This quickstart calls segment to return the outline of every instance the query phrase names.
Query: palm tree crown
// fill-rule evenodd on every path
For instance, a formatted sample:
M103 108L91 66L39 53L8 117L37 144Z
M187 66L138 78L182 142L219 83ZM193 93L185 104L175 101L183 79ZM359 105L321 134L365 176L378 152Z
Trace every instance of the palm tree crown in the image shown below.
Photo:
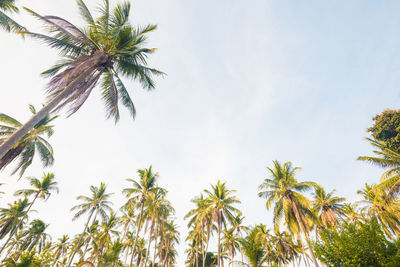
M58 116L49 117L51 116L46 116L40 121L2 157L0 159L0 171L13 161L19 158L17 165L12 174L16 173L19 169L20 178L24 174L25 170L30 166L36 153L38 153L44 167L52 165L54 161L53 150L51 146L48 142L45 137L49 138L54 132L53 127L55 126L49 124ZM18 130L18 129L22 124L15 119L5 114L0 113L0 145L11 135ZM32 114L36 114L36 109L31 104L29 108Z

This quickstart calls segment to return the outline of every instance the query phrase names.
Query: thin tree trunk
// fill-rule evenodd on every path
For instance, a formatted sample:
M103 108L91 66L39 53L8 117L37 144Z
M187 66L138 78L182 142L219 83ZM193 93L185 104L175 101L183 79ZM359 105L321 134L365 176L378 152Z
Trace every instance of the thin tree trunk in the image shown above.
M17 227L16 225L16 230L14 234L13 235L10 231L9 236L9 237L6 242L3 246L0 251L0 255L2 254L3 250L4 250L11 239L12 237L18 233L18 229L21 225L22 224L24 219L26 218L28 213L35 202L38 196L39 196L39 192L37 192L33 200L27 210L23 216L23 218L19 221ZM19 256L22 253L18 253L18 258Z
M204 220L202 220L201 223L202 230L201 233L201 245L202 261L202 265L203 263L202 267L205 267L205 260L204 262L205 257L204 244Z
M221 226L222 222L221 221L221 217L220 219L221 215L219 210L218 213L218 267L221 267L221 260L220 256L221 258L220 251L221 253L220 248L220 242Z
M87 229L88 226L91 218L95 210L94 208L91 212L87 222L79 240L75 249L71 256L68 264L67 267L70 267L72 263L74 257L76 253L79 248L79 246Z
M154 245L153 260L153 265L152 263L153 267L155 265L156 253L158 233L158 229L156 224L155 231L155 235L154 240L155 244Z
M305 236L306 241L311 255L314 263L316 267L319 267L318 262L317 262L311 246L308 233L304 228L304 225L302 220L301 219L299 211L297 207L297 205L290 197L290 200L294 209L295 216L299 224L301 230Z
M41 109L35 114L23 125L8 138L5 141L0 147L0 159L13 147L39 122L44 118L52 111L56 108L59 103L74 92L75 86L81 82L85 78L93 72L95 68L97 68L99 64L105 63L106 57L104 54L100 54L96 59L93 64L93 65L89 67L83 72L75 79L67 85L64 89L45 106Z
M84 259L84 257L86 253L89 243L91 239L91 237L90 235L86 245L80 260L83 261ZM96 210L96 213L92 221L92 225L93 225L96 219L98 214L98 210Z
M149 233L149 240L146 256L144 264L145 267L147 264L150 252L150 245L152 240L151 236L154 228L153 229L154 225L154 217L152 220L151 227Z
M136 246L138 238L138 235L141 229L141 222L143 213L144 205L144 199L142 195L142 198L141 203L142 201L140 214L139 216L137 226L138 224L137 232L135 237L134 246L133 244L132 254L129 267L132 267L133 265L133 261L136 250Z
M205 267L205 265L208 249L209 244L210 232L210 228L208 228L207 231L207 239L206 244L205 257L203 259L203 267Z

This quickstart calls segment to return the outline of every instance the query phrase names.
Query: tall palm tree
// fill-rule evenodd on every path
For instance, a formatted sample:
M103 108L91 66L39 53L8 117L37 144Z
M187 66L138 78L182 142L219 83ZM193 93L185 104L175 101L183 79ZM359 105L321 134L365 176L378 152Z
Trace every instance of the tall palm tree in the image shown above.
M233 264L234 258L236 254L236 250L238 249L240 245L239 241L239 237L234 228L230 228L232 229L224 230L223 233L222 242L222 246L227 253L230 258L230 262L229 266L233 266Z
M24 30L25 28L12 19L3 12L12 12L16 13L20 10L15 6L15 0L1 0L0 3L0 27L9 32L16 32Z
M13 174L19 170L20 177L24 174L25 170L30 166L37 151L44 167L47 167L52 165L54 161L53 153L53 149L46 139L52 136L54 132L53 128L54 126L50 124L57 116L49 117L51 116L46 116L36 124L10 149L2 156L0 156L0 170L4 169L9 164L14 160L19 159L16 167L12 173ZM10 136L17 131L22 124L15 119L5 114L0 113L0 146ZM29 108L32 113L36 115L36 109L31 104Z
M343 210L342 212L343 204L340 204L345 201L345 198L341 197L334 196L335 189L327 194L322 186L316 187L313 195L314 199L312 205L313 203L313 210L318 214L320 223L322 227L327 228L331 227L336 228L338 219L339 216L340 218L343 214Z
M128 204L133 202L140 203L140 211L137 223L137 229L131 258L129 267L132 267L136 248L136 244L138 239L139 233L141 229L142 223L143 214L145 202L149 195L154 193L157 187L156 182L158 177L158 173L154 173L151 165L148 169L141 169L137 171L139 175L139 182L138 182L130 178L126 180L132 183L132 187L123 189L123 193L129 198Z
M68 251L69 239L68 235L64 235L60 238L59 238L57 243L53 245L54 255L54 259L53 266L55 266L59 261L59 259L63 257L67 252Z
M386 196L386 192L377 186L373 185L365 184L365 187L362 189L356 192L363 197L363 200L357 203L363 205L362 211L366 212L368 216L372 217L376 217L381 224L384 231L389 237L393 238L393 235L400 237L400 200L396 198L397 199L391 199L388 201Z
M201 236L202 240L201 244L202 256L202 266L205 267L206 260L206 256L208 248L209 241L212 228L211 220L213 208L212 206L208 205L208 201L202 193L200 196L195 198L190 201L197 206L191 210L185 215L185 219L189 219L188 228L192 227L201 231ZM204 240L205 239L206 246L204 250ZM205 229L207 233L205 238L205 231Z
M73 220L76 220L84 214L89 213L89 216L82 233L76 246L71 255L69 260L68 267L71 266L74 257L81 244L81 243L93 214L95 214L93 221L95 221L98 214L105 220L108 218L107 211L111 212L112 208L110 207L111 203L108 199L112 195L106 193L106 185L102 182L99 187L92 186L90 187L91 195L90 197L85 196L81 195L77 197L77 201L78 199L84 202L75 206L71 209L72 211L77 210L79 211L74 215Z
M222 183L218 180L217 184L212 186L212 191L204 190L208 197L208 201L213 210L212 215L213 221L217 222L218 242L218 267L222 266L221 265L221 238L222 228L223 224L226 228L226 221L232 221L236 214L240 212L240 211L232 205L240 203L239 199L231 194L237 192L234 190L229 190L226 185L226 183Z
M3 246L0 251L0 255L4 250L11 239L18 231L21 225L21 221L25 218L26 212L30 204L27 198L16 201L12 204L8 204L8 208L0 208L0 239L4 238L9 233L9 237Z
M57 49L65 57L62 61L42 74L52 77L47 88L49 102L38 112L22 126L0 146L0 158L30 131L34 126L51 112L57 111L69 105L69 116L77 111L85 102L94 87L100 82L102 95L107 111L107 118L113 117L116 122L119 118L119 102L127 108L133 117L135 116L135 108L127 90L121 80L120 75L137 80L145 89L152 89L156 86L151 76L164 74L156 69L147 67L147 56L156 49L145 48L146 34L156 29L156 25L148 25L144 27L134 27L129 23L130 1L119 4L110 11L109 0L104 0L104 4L99 9L100 15L96 20L82 0L77 0L81 16L87 24L80 29L64 19L56 16L42 16L29 9L25 9L43 23L50 34L48 35L25 31L27 35L45 42L51 47Z
M274 222L275 228L278 228L283 216L287 227L292 233L297 232L299 228L301 232L305 237L309 250L314 262L315 266L319 266L317 262L311 247L309 235L309 231L311 230L311 222L314 216L310 208L312 203L303 195L301 193L312 189L318 187L318 185L312 182L298 182L295 178L296 173L301 169L298 167L293 167L291 162L286 162L282 165L277 161L273 161L274 168L267 168L272 179L266 178L260 186L259 189L259 197L265 197L267 200L266 205L267 209L271 208L272 203L275 203L273 220Z

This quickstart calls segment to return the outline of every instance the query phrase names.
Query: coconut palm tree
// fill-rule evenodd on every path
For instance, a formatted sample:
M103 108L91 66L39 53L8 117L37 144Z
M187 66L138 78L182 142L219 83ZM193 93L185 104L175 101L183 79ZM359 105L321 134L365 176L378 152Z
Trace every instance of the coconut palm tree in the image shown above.
M225 230L223 231L222 244L223 249L224 249L230 258L230 262L228 266L233 266L233 264L234 258L236 254L236 250L240 247L239 238L238 234L237 233L234 228L230 228L232 229Z
M153 172L152 166L148 167L150 168L145 169L141 169L137 171L139 175L139 183L133 179L129 178L126 180L132 183L132 187L123 189L123 192L129 199L127 203L129 206L129 203L140 203L140 211L137 223L136 222L137 228L132 254L130 261L130 267L132 267L136 248L136 245L141 228L145 202L148 197L155 192L156 188L157 188L156 181L159 175Z
M400 154L386 147L384 143L371 139L367 138L371 145L377 149L372 152L377 155L375 157L367 156L359 157L358 160L365 161L383 168L388 169L381 175L381 181L378 187L381 187L383 191L387 191L386 196L388 202L389 200L397 197L400 192Z
M400 236L400 203L399 199L389 199L392 201L387 201L386 193L380 188L375 185L364 184L366 186L362 189L356 192L363 197L362 201L357 202L357 204L363 205L362 211L372 218L376 217L382 226L382 227L385 232L390 238L394 238L394 235L398 237Z
M55 266L59 261L59 259L64 257L64 256L67 252L68 251L69 239L68 235L64 235L60 238L59 238L57 243L53 245L54 255L54 261L52 266Z
M232 223L232 227L238 236L239 237L241 238L243 233L245 233L248 231L248 227L243 225L244 219L245 218L242 214L242 212L240 212L234 217L231 223ZM244 262L242 249L240 245L239 247L241 256L241 259L242 263Z
M249 229L248 233L245 237L240 239L240 243L251 267L261 267L266 260L267 259L266 255L266 251L263 243L259 237L259 228L260 227L256 226L254 227Z
M313 194L314 199L312 203L313 207L313 211L317 213L322 227L327 228L331 227L336 228L338 219L338 217L342 217L344 215L342 210L343 206L341 203L345 201L345 198L341 197L334 196L335 189L327 194L323 187L319 186L315 187L315 191Z
M107 212L111 212L112 208L110 207L111 203L108 199L112 195L106 193L106 185L102 182L99 187L92 186L90 187L91 195L90 197L85 196L81 195L77 197L77 200L83 201L83 203L77 205L72 208L71 211L79 210L74 216L72 220L76 220L84 214L89 213L89 216L82 233L76 246L71 255L69 260L68 267L71 266L74 257L81 244L81 242L85 234L92 216L95 214L93 221L95 221L98 214L105 221L108 217Z
M195 198L190 201L197 206L191 210L185 215L185 219L189 219L188 228L194 227L193 228L201 231L202 243L201 241L202 261L202 266L205 267L206 261L206 256L208 249L209 241L211 233L212 227L211 220L213 208L212 206L208 205L208 201L202 193L200 196ZM204 240L205 239L206 246L204 250ZM205 231L207 232L205 238Z
M25 231L22 235L23 242L22 245L19 249L19 255L21 255L23 251L27 250L30 251L37 248L39 253L45 248L46 242L50 237L45 231L47 229L48 225L49 224L45 224L42 220L36 219L29 224L31 225L29 229Z
M53 153L53 149L46 139L52 136L54 132L53 128L54 126L50 124L57 116L49 117L51 116L46 116L34 125L32 129L28 132L10 149L2 156L0 156L0 170L4 169L9 164L15 160L19 160L12 174L15 174L18 170L20 178L24 174L25 170L31 165L35 155L37 152L39 155L44 168L52 165L54 161ZM15 119L5 114L0 113L0 145L6 141L8 137L15 133L22 124ZM32 113L36 115L36 109L31 104L29 108Z
M26 217L34 204L38 198L47 201L50 196L52 191L60 192L57 186L57 182L55 181L55 177L53 173L44 173L42 180L40 180L34 177L27 177L30 184L33 188L29 189L24 189L16 191L14 195L17 196L23 196L26 198L33 195L33 199L30 204L25 213L24 218ZM0 255L4 249L7 243L5 243L0 251ZM17 227L19 229L22 224L23 220L22 219Z
M117 122L119 118L119 102L128 109L131 115L135 117L135 110L134 105L120 77L123 76L137 80L145 89L153 89L155 85L152 76L164 74L156 69L147 67L147 58L155 49L145 48L146 34L156 29L156 25L149 25L142 27L134 27L129 23L130 1L119 4L111 10L108 0L104 0L104 4L99 9L99 17L95 19L83 1L77 0L80 13L86 24L79 28L62 18L55 16L42 16L29 9L25 9L45 25L50 35L25 31L26 35L40 40L59 51L64 58L53 67L42 74L52 77L47 87L49 102L38 112L6 140L0 147L0 159L39 122L50 113L58 111L64 107L69 106L68 115L73 114L83 105L93 89L100 83L102 97L105 103L108 118L112 117Z
M293 233L298 233L298 228L305 237L309 250L314 262L315 266L319 266L311 248L309 233L311 229L311 223L314 218L314 215L310 209L312 203L303 195L301 193L312 189L318 187L318 185L312 182L298 182L295 178L296 173L301 169L298 167L293 167L291 162L286 162L282 165L277 161L273 161L274 168L267 168L267 169L272 179L266 178L259 188L259 197L265 197L267 200L266 205L267 209L271 208L272 203L275 203L273 220L274 222L275 228L278 228L283 217L287 228Z
M4 238L9 233L9 238L4 244L0 251L0 255L4 250L11 239L18 231L26 214L26 211L30 205L27 198L16 201L12 204L8 204L8 208L0 208L0 239Z
M218 267L222 266L221 265L221 240L222 226L224 225L226 229L226 221L233 221L236 214L240 212L240 211L232 205L240 203L239 199L232 195L232 194L236 192L235 190L229 190L226 185L226 183L222 183L218 180L217 184L211 186L213 190L205 190L208 200L208 205L212 207L212 220L217 223L218 241Z
M14 32L23 31L25 28L16 22L4 13L5 12L12 12L16 13L20 10L15 6L15 0L1 0L0 3L0 27L9 32Z

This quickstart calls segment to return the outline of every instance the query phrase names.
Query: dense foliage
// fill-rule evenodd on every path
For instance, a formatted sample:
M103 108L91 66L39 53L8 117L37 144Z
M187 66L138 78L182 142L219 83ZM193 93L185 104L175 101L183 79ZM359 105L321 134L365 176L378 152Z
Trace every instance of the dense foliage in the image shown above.
M398 266L400 259L400 242L388 240L376 219L368 221L353 223L343 223L338 227L337 231L323 230L320 235L319 239L315 245L315 250L318 257L322 262L328 265L333 266Z
M400 153L400 110L392 110L388 109L377 115L373 119L374 123L371 127L366 130L371 133L372 137L376 140L384 143L385 147L396 152L396 153Z

